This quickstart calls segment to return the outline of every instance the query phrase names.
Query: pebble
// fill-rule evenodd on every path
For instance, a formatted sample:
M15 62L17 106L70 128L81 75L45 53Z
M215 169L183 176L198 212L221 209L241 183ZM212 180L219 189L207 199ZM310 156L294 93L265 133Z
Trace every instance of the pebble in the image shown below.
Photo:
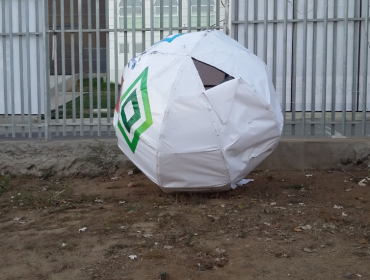
M354 274L353 274L349 272L345 274L344 277L348 279L353 279L354 278Z

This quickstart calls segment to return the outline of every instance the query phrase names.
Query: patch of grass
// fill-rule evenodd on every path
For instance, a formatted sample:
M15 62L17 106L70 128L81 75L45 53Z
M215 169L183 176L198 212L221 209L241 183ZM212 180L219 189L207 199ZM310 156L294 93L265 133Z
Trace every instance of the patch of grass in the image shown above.
M83 80L83 90L85 93L82 100L83 104L83 117L86 118L90 117L90 106L94 109L98 109L98 93L97 78L92 78L92 104L90 101L90 93L89 78ZM110 108L111 117L113 117L115 104L115 84L113 83L107 84L101 77L101 85L100 89L101 93L101 108ZM66 118L73 118L73 100L66 103ZM76 114L76 118L80 118L80 104L81 100L80 96L75 98ZM63 118L63 105L58 107L59 119ZM56 119L56 113L55 109L51 111L51 119ZM76 92L78 92L80 88L79 81L76 84ZM102 111L101 116L102 118L107 117L107 113ZM108 100L108 87L110 90L110 97ZM97 113L93 113L93 117L97 117ZM118 89L121 87L118 85Z
M159 280L168 280L169 279L167 273L168 272L163 271L165 272L160 272L159 275Z
M192 241L193 236L194 238L194 233L190 232L187 232L185 239L185 244L187 247L191 247L193 246Z
M57 173L54 170L54 165L49 168L45 170L43 170L41 177L42 180L45 180L50 178L54 176Z
M11 179L9 175L4 175L0 177L0 196L4 193L9 190L10 179Z
M58 182L54 180L51 180L50 184L45 190L37 192L33 190L23 189L25 190L20 190L13 194L14 199L13 200L13 204L19 206L29 208L33 208L38 209L48 207L59 207L63 203L61 202L70 197L72 193L72 189L69 181L63 182Z

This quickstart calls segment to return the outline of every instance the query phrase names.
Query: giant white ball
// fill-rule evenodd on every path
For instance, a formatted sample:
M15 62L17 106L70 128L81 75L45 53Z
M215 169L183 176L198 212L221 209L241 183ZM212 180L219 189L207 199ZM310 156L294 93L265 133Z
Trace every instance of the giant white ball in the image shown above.
M168 37L156 44L134 59L126 66L123 72L120 96L116 106L114 121L119 146L131 161L166 192L187 191L218 191L231 189L270 154L277 145L281 135L283 120L279 103L266 67L263 61L237 42L219 31L203 31L195 33L176 34Z

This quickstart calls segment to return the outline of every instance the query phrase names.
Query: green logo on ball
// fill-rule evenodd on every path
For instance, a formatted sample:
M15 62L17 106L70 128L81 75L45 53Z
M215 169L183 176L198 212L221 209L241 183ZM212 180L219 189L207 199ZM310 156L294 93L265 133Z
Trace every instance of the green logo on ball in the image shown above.
M118 123L118 127L128 145L134 154L141 135L153 124L147 88L147 82L148 68L146 68L126 91L120 99L120 117Z

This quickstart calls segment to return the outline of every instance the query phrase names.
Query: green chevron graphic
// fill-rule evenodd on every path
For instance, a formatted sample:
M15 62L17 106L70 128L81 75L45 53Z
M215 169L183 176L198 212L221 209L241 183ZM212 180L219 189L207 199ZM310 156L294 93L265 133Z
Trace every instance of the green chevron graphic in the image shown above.
M147 86L148 66L136 79L123 95L120 100L120 110L119 114L121 118L119 119L118 123L118 127L128 145L134 154L140 138L140 135L144 133L153 123L149 100ZM127 112L124 110L128 106L132 106L133 110L133 116L126 116ZM134 125L138 122L145 117L145 121L138 127L133 131L132 130ZM141 85L140 86L140 94L138 94L137 89L138 91L137 84ZM132 140L129 139L128 134L133 135ZM139 103L143 104L143 113Z

